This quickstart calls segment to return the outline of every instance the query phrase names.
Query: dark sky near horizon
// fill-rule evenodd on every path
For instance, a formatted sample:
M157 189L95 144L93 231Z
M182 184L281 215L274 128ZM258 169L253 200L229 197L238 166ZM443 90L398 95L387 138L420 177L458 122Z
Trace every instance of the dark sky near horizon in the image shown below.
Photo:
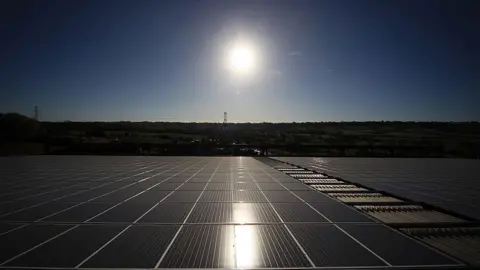
M231 122L348 121L380 120L447 121L480 120L480 4L478 0L422 1L405 0L259 1L132 1L91 1L87 0L55 1L38 0L32 1L17 0L0 2L0 112L12 111L32 115L34 103L39 106L42 120L134 121L222 121L225 110ZM247 41L254 49L256 56L255 76L246 78L233 74L224 67L227 47L239 40Z

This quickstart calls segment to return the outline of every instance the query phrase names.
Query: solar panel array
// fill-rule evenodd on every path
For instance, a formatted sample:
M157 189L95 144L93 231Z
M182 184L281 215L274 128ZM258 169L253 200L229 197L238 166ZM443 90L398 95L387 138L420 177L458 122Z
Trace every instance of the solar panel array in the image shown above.
M460 262L429 247L391 228L332 197L318 191L281 171L296 168L286 165L270 166L252 158L240 157L104 157L82 156L35 156L35 157L0 158L0 268L27 267L47 269L62 268L283 268L429 266L433 268L463 266ZM308 181L326 177L311 178L306 172L298 171Z
M480 221L480 171L480 160L454 159L424 159L404 158L400 159L384 158L321 158L299 157L280 157L276 160L290 162L316 171L322 172L373 188L380 190L418 202L423 202L470 217Z
M479 213L476 209L479 204L469 205L472 201L478 200L473 197L479 186L479 182L476 176L478 161L466 160L414 159L377 159L293 158L277 158L274 162L278 162L317 173L322 172L326 177L318 180L332 179L339 182L317 183L303 182L335 199L347 204L372 217L418 240L457 258L472 266L480 266L480 224L477 218ZM402 172L400 168L406 169L409 173ZM297 174L290 174L295 178ZM453 192L448 191L453 188Z

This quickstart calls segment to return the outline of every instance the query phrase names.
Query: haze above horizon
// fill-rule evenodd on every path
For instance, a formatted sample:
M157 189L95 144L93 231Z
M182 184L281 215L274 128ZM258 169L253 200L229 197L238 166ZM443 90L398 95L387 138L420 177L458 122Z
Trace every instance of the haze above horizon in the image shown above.
M95 1L17 0L2 2L0 10L0 85L1 89L0 112L17 112L31 116L33 104L39 105L42 121L160 121L183 122L221 122L226 110L230 122L306 122L329 121L480 121L480 75L480 23L476 1L375 1L371 0L291 1L276 0L268 1Z

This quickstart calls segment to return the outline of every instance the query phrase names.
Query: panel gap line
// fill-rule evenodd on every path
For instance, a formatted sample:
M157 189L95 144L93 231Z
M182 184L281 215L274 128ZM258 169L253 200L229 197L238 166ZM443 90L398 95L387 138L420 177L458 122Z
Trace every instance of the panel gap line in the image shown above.
M52 241L57 238L67 233L80 226L81 225L77 225L64 231L48 239L25 251L18 254L11 258L1 263L0 262L0 266L2 266L24 255L42 246L47 243Z
M182 229L185 225L192 212L194 211L195 207L200 199L203 195L206 189L206 188L214 176L220 165L220 162L219 162L208 182L204 187L198 198L196 200L194 204L184 220L182 224L172 239L160 258L155 265L154 268L158 268L166 256ZM208 164L204 166L206 167Z
M78 192L63 196L50 200L36 204L17 210L7 213L0 215L0 218L19 212L42 205L52 202L75 195L83 193L100 188L101 187L114 183L128 179L148 172L160 169L166 166L168 165L166 165L159 168L155 168L151 170L142 172L138 174L134 175L124 178L122 178L116 181L103 184L102 184L91 189L85 190L84 190ZM122 174L124 173L118 173L117 176ZM101 180L101 177L100 179L96 179L96 181ZM114 176L110 176L112 177L116 176L114 174Z
M63 177L54 178L50 178L51 181L55 181L54 182L45 186L39 186L35 188L33 188L34 190L40 188L44 187L48 187L59 183L67 183L73 180L60 181L58 182L55 180L66 179L70 179L70 178L66 176L61 176ZM26 181L17 183L18 184L10 187L8 188L17 188L29 183L36 182L37 179L30 179L30 181ZM18 190L20 191L14 191L6 193L1 194L0 196L9 195L22 192L22 190ZM83 173L76 176L87 175L77 178L73 179L75 180L80 180L78 179L88 178L88 173ZM108 173L104 173L100 175L104 175ZM47 176L43 177L41 178L46 178ZM0 204L2 204L5 202L1 202ZM34 194L37 195L39 194ZM18 200L20 199L15 199Z
M80 183L68 186L55 189L51 190L41 193L30 195L12 200L0 202L0 205L18 201L21 201L25 199L32 198L38 196L47 194L66 189L84 184L84 182L80 182ZM76 180L86 178L88 177L81 177L81 178L74 179ZM70 182L66 180L65 184L66 183ZM4 195L9 195L7 194L1 194ZM62 182L60 183L64 183L65 182ZM51 184L54 185L56 184Z
M122 201L105 210L98 214L90 218L83 222L84 223L88 222L107 212L116 207L131 199L132 199L145 192L146 191L142 191L138 193L137 193ZM154 185L155 186L157 186L171 178L181 173L191 167L195 165L196 164L192 164L192 165L181 171L173 175ZM180 166L182 164L180 164L158 174L152 176L150 177L154 177L174 169L175 168ZM94 198L87 201L88 202L89 202L97 198ZM98 198L103 197L103 196L104 195L98 197Z
M3 236L4 235L12 232L27 226L31 224L24 224L20 226L6 231L1 233L0 232L0 236Z
M141 219L173 193L176 190L172 191L163 198L139 217L131 224L124 229L103 245L98 249L91 254L76 266L75 268L78 268L102 250L117 238ZM199 162L195 163L181 171L171 176L156 184L151 187L152 188L166 181L183 172L197 164L201 162L200 160ZM194 177L199 172L203 169L206 165L205 166L198 170L195 174L190 177L187 181ZM140 193L133 196L135 197L142 193L146 191L147 190L145 190ZM173 168L175 168L181 165L181 164L175 167ZM180 186L176 188L178 189ZM134 197L129 198L130 199Z
M447 253L439 249L438 250L433 248L426 243L421 241L418 239L412 236L405 233L405 234L401 231L390 227L387 225L383 223L380 223L380 225L385 227L396 233L401 235L427 248L432 250L432 249L436 252L458 263L458 265L464 266L468 266L466 264L458 259Z
M233 261L234 267L236 270L238 268L237 257L237 250L236 239L237 235L236 233L235 226L233 226L233 251L234 257ZM234 189L233 172L233 167L231 163L230 168L230 184L232 200L233 200L234 194ZM231 215L230 220L233 221L234 221L234 204L232 201L231 206Z
M393 265L379 255L369 248L362 243L336 224L307 202L292 191L284 186L283 184L273 177L267 172L262 168L260 167L263 173L267 175L288 190L289 192L300 200L307 205L312 209L319 214L339 230L343 232L346 235L372 254L379 259L388 266L393 266Z
M82 261L77 265L76 264L75 268L79 268L90 259L107 246L117 238L131 227L135 223L139 220L145 215L149 212L157 205L167 197L175 191L173 191L165 197L159 202L149 209L142 215L133 222L133 224L128 225L128 226L112 238L99 248ZM87 222L114 208L119 205L145 192L145 190L135 195L134 195L126 200L115 205L101 213L91 218L84 222ZM159 185L164 182L185 171L197 164L201 162L201 161L198 162L193 164L189 166L183 170L169 177L158 183L151 187L153 187ZM170 169L171 170L181 165L181 164L178 165ZM199 170L200 172L203 168ZM153 177L157 175L152 176Z
M32 251L57 238L74 229L80 226L82 224L78 224L71 228L52 237L33 247L29 249L28 250L16 255L13 257L7 260L2 263L0 263L0 267L1 266L11 261ZM84 223L89 221L93 219L94 217L91 218L83 222ZM179 165L174 167L168 170L167 171L172 170L172 169L177 167L181 165L182 164ZM191 166L186 168L185 170L186 170L196 164L192 164ZM156 169L149 170L152 171L160 168L156 168ZM162 166L161 168L165 167L166 166ZM166 171L162 171L164 172L162 173L166 172Z
M405 234L399 230L395 228L393 228L389 226L383 222L379 222L375 217L374 219L375 223L370 223L370 225L380 225L389 229L400 235L409 239L432 251L442 255L456 262L461 266L465 266L466 264L452 256L441 250L431 246L407 234ZM365 215L366 214L362 212L358 209L350 206L350 203L347 203L342 201L337 198L333 197L332 199L340 203L341 204L346 205L351 209L363 215ZM334 177L328 174L324 171L321 171L316 173L321 173L336 179L336 177ZM306 168L303 169L308 170L308 163ZM341 222L336 222L336 224L343 223ZM318 192L318 190L311 188L317 192ZM354 184L358 183L352 182L350 183ZM273 177L269 175L272 179ZM280 161L278 162L282 162L284 161ZM323 192L320 192L321 193L323 194Z
M251 173L249 168L246 168L247 172L255 184L269 204L271 208L272 208L276 215L282 223L284 227L292 238L296 244L297 246L308 261L311 266L312 267L316 267L315 263L313 261L299 242L285 223L271 202L265 194L263 190L260 189L260 187Z

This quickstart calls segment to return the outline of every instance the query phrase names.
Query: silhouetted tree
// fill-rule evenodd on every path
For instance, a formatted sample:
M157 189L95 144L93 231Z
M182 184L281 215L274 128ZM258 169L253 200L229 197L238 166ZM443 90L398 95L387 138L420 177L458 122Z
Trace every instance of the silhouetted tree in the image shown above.
M33 139L40 135L41 126L39 122L35 120L19 114L15 113L9 113L3 114L0 118L0 138L6 140L23 141Z

